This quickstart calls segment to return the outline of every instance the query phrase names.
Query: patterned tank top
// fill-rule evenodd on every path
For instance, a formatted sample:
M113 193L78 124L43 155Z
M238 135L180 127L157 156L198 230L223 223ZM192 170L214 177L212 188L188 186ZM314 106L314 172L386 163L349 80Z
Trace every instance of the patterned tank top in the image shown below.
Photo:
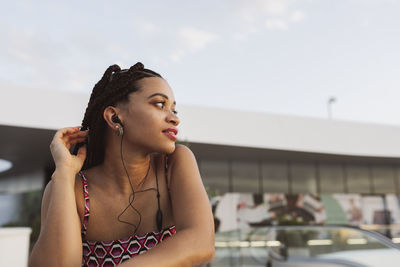
M109 267L113 267L125 261L154 247L159 243L175 234L176 232L175 225L157 232L151 232L141 235L135 235L122 239L111 241L90 241L85 239L89 217L89 211L90 207L88 187L87 179L81 171L80 175L82 179L85 208L84 206L84 215L81 232L82 236L83 251L82 266L95 267L100 266Z

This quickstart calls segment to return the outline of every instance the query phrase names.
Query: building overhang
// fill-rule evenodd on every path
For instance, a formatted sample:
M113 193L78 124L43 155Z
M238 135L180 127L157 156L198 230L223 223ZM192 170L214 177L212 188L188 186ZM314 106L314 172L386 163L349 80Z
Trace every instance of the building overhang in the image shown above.
M179 138L181 142L188 143L196 154L201 158L240 159L265 159L272 158L277 159L294 158L306 160L323 159L331 161L351 162L355 161L366 162L398 163L400 158L400 127L386 125L382 125L281 115L203 107L179 105L179 115L181 120ZM14 176L35 171L38 166L42 168L51 163L51 156L49 150L49 145L56 129L68 126L78 126L82 119L89 98L89 94L54 91L34 90L14 87L9 90L8 96L0 99L0 158L11 161L13 165L11 169L0 174L0 178Z

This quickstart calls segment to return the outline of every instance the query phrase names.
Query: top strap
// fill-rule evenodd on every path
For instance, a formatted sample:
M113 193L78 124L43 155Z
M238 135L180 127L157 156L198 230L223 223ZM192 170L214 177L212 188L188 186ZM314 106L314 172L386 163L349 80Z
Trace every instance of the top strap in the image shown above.
M81 229L81 233L82 237L86 236L87 231L87 227L89 219L90 202L89 198L88 185L87 179L81 170L79 173L80 177L81 175L83 188L84 204L84 215Z

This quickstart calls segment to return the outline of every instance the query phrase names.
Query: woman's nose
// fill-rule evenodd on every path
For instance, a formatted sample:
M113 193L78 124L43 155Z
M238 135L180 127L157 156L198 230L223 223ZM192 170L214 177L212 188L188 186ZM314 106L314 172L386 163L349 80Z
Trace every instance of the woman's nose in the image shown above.
M167 118L167 121L175 126L177 126L180 122L180 121L177 115L172 112L170 112Z

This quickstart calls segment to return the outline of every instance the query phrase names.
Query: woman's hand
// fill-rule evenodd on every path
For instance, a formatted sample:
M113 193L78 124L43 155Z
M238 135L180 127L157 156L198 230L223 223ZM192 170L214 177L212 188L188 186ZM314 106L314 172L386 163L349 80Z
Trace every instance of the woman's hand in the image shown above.
M80 171L82 167L86 157L86 146L82 146L78 151L77 155L72 155L70 152L70 148L77 143L84 142L88 135L88 131L80 131L78 127L71 128L64 128L57 131L50 145L50 149L56 166L56 170L61 170L65 171L72 172L74 175Z
M47 184L43 195L41 213L41 228L39 237L31 253L28 267L57 266L81 266L83 252L82 251L81 223L77 206L77 201L75 187L75 182L77 179L76 175L82 167L86 157L86 147L81 147L78 151L78 155L72 155L69 150L74 145L85 140L88 135L88 131L79 131L79 128L65 128L57 131L50 145L50 149L56 166L56 170L52 176L52 180Z

